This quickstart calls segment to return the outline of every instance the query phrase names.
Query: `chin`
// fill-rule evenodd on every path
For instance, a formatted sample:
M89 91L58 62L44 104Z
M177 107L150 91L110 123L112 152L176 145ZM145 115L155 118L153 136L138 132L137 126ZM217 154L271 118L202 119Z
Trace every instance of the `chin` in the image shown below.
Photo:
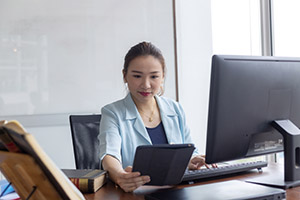
M139 100L143 101L147 101L154 98L154 95L150 94L152 95L145 96L141 95L139 96Z

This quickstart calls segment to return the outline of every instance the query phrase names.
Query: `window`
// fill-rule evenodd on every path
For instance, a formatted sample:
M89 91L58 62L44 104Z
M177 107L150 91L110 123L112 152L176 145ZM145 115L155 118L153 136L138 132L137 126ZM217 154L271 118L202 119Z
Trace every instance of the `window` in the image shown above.
M212 16L212 29L213 51L214 54L223 54L246 55L261 55L260 26L260 17L259 0L211 0Z
M273 40L274 46L274 55L277 56L300 57L300 26L298 25L300 17L300 11L299 13L300 4L300 0L284 0L286 1L278 0L273 0L273 28L274 34L273 32L274 42Z

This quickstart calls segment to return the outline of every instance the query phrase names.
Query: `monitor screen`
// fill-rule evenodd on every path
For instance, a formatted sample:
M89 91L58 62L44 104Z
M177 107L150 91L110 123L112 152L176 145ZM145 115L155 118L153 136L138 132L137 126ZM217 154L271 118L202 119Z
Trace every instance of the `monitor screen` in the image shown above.
M284 142L282 134L277 131L272 125L273 120L288 120L297 127L300 127L300 58L267 57L263 56L230 56L214 55L212 58L211 81L208 121L206 152L206 163L213 163L278 152L283 151L284 147Z

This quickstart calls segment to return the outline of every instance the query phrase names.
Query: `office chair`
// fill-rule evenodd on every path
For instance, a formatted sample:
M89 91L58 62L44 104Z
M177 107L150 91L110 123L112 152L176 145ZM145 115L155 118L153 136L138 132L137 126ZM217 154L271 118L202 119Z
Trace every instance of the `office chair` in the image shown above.
M99 134L99 128L100 124L101 116L100 114L96 114L92 115L70 115L69 120L70 120L70 124L74 153L76 169L100 169L100 164L99 155L100 151L99 142L97 138Z

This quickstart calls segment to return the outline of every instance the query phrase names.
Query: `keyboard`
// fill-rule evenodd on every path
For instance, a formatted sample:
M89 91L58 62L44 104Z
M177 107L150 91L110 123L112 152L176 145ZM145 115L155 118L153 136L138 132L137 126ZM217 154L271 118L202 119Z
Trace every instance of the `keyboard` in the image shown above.
M216 164L219 166L216 168L212 168L206 169L208 168L202 168L198 170L186 170L186 171L183 177L182 182L188 182L209 178L226 175L233 174L235 173L248 171L253 169L257 169L260 171L262 167L266 167L268 162L264 161L254 161L256 162L251 162L231 164L224 163L220 164Z

